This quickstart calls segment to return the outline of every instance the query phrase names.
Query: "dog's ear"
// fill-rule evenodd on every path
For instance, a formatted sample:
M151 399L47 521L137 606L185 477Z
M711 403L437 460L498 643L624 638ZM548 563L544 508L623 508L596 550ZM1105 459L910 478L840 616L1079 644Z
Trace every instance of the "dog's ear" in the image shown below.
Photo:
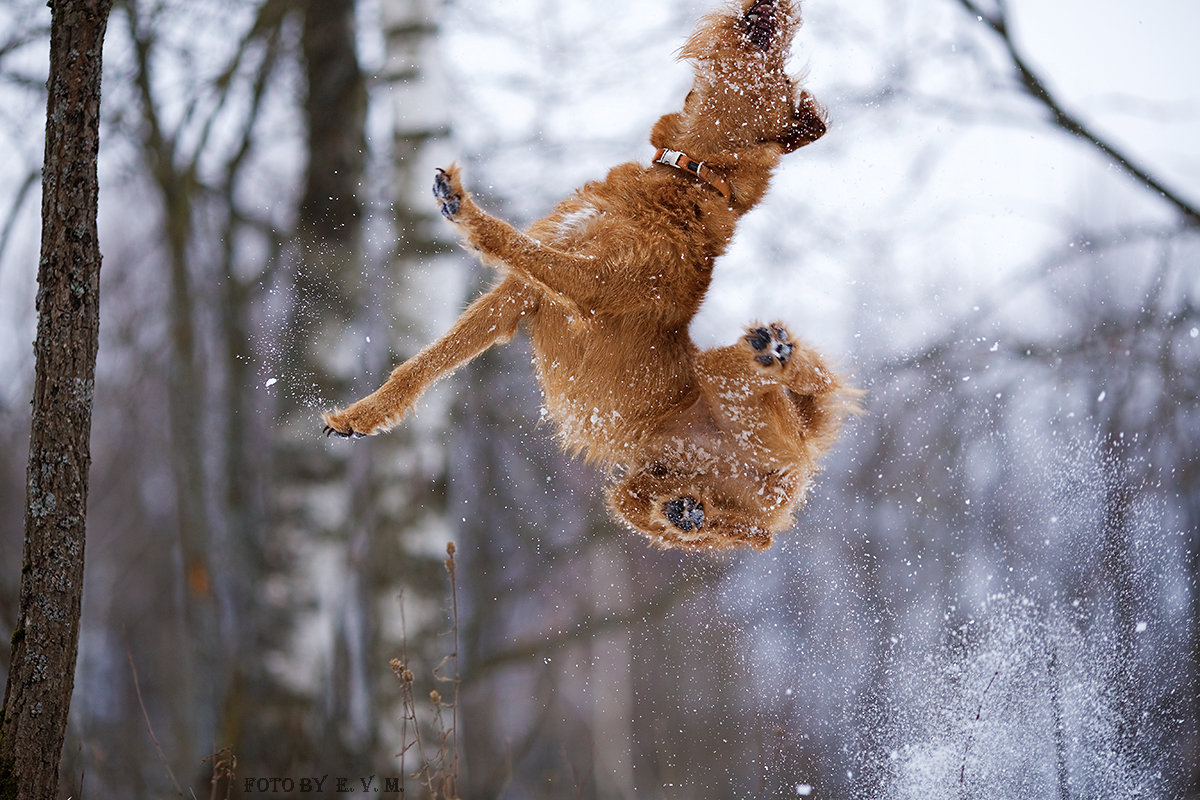
M785 153L789 153L822 137L827 132L827 113L807 92L803 92L793 118L778 140Z

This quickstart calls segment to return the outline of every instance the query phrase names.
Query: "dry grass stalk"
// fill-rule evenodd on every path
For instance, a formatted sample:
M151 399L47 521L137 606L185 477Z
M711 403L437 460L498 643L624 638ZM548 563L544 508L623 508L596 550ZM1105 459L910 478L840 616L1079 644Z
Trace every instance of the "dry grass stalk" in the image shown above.
M431 691L429 697L432 708L432 728L437 737L438 749L432 757L426 751L418 717L414 689L415 676L409 665L407 646L407 627L401 598L402 658L391 660L390 666L402 685L402 747L397 756L402 774L423 784L431 800L458 800L457 786L458 782L459 756L457 736L459 691L461 683L458 656L458 609L455 562L456 547L451 541L447 546L446 568L449 582L451 627L441 635L452 636L453 648L432 671L434 680L451 686L451 696L448 702L436 688ZM407 772L406 758L408 751L416 747L419 764L413 772ZM447 725L447 711L450 718Z
M178 797L184 799L185 795L154 732L143 698L138 674L127 638L125 648L136 696L148 734L153 744L158 757Z
M959 785L965 787L965 779L967 763L971 745L975 735L975 729L972 728L967 740L964 750L960 772L960 778ZM979 723L981 718L983 705L987 695L1000 672L998 668L992 676L980 697L979 703L974 720L975 726Z
M225 791L223 796L224 800L230 800L235 779L237 759L233 752L232 747L227 745L204 759L203 763L212 762L212 774L210 794L210 800L218 800L219 787L224 781Z

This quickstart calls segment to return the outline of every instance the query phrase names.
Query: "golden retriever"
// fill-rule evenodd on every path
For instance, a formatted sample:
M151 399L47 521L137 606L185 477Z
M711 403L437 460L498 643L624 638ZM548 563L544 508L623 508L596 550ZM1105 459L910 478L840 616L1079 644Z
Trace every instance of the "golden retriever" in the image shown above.
M700 351L687 332L708 288L716 259L725 251L740 217L761 200L780 157L816 140L826 131L824 110L784 69L800 13L791 0L742 0L737 7L706 17L680 53L694 65L694 82L681 111L661 117L651 131L650 142L656 150L650 166L633 162L614 167L603 181L588 183L523 232L481 210L463 187L458 167L437 171L434 196L444 216L457 226L465 243L501 276L493 288L471 304L445 335L396 368L380 389L347 407L324 414L325 432L350 437L379 433L397 424L427 386L492 345L510 340L522 325L531 338L546 410L567 450L605 467L613 480L606 497L615 517L661 546L699 549L745 546L764 550L774 534L790 528L823 453L835 440L843 418L856 408L856 392L843 384L815 351L796 340L783 323L753 324L734 345Z

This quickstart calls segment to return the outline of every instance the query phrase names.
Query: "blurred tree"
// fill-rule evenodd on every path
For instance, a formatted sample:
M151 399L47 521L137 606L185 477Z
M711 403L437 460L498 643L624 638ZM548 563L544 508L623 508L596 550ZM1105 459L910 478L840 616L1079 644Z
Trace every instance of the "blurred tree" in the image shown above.
M99 143L102 51L111 4L110 0L62 0L52 4L46 135L43 180L41 260L38 271L38 326L32 426L29 453L19 613L11 641L10 664L0 716L0 796L7 798L49 798L57 795L61 757L74 684L82 602L94 378L98 344L100 255L97 230L98 195L97 162Z
M114 607L117 635L109 634L105 648L125 646L141 670L146 705L171 723L164 733L176 772L207 781L201 759L224 742L240 743L246 691L259 690L272 697L261 661L241 658L243 648L265 646L264 636L279 623L252 596L266 575L261 440L248 422L261 408L248 399L251 336L265 268L249 283L239 249L255 238L271 242L276 235L246 207L246 174L255 167L255 136L279 63L286 3L272 0L244 10L245 31L227 44L224 60L216 59L167 92L161 77L204 46L201 38L178 40L180 27L189 24L177 5L131 2L120 4L130 55L119 67L131 101L114 120L134 155L131 183L146 180L153 193L151 228L143 233L166 264L164 306L133 310L125 348L141 348L150 319L165 326L165 334L131 403L145 404L145 419L162 418L164 398L167 439L156 443L156 455L128 493L163 461L169 466L172 509L150 514L178 534L169 580L147 591L170 599L155 612L158 631L121 632L120 621L140 618L130 605ZM117 436L107 442L111 453L124 452L125 422L113 426ZM139 776L152 785L162 778L143 766ZM99 780L122 781L119 772L102 771ZM158 524L144 520L134 530L154 529ZM222 438L206 434L216 427L229 433ZM164 394L156 397L147 387L161 384ZM164 678L179 691L165 691ZM277 245L265 251L278 259ZM131 439L147 444L144 433ZM96 653L101 663L112 657Z
M360 360L339 357L355 334L367 333L374 380L386 361L390 326L385 308L366 295L384 281L381 266L439 246L408 231L383 253L364 252L363 220L370 214L389 230L380 197L409 189L363 173L368 157L390 163L393 140L368 148L365 135L368 81L358 64L355 4L268 0L251 5L122 2L113 72L119 100L111 109L114 210L126 196L144 213L125 220L125 235L114 240L107 279L115 289L100 380L106 402L97 437L100 487L94 515L110 533L92 554L94 589L80 678L87 688L70 769L106 793L156 792L166 778L144 727L153 721L171 768L190 782L207 782L202 757L224 743L232 744L244 770L283 775L301 768L370 773L391 760L389 705L375 701L393 686L385 664L399 645L398 630L377 621L394 613L401 580L418 599L424 586L441 595L437 558L421 555L423 532L438 515L441 462L420 441L402 436L341 451L317 449L317 398L345 398L345 375L366 372ZM397 110L395 145L413 159L421 138L404 120L412 105ZM394 88L416 80L412 72L393 72L376 83L376 102L385 107ZM343 558L350 569L335 584L313 578ZM295 131L307 131L308 160L294 159ZM278 377L279 402L261 390L266 374ZM132 686L123 649L140 671L140 687ZM425 15L417 26L426 40L435 30ZM433 96L419 114L427 118L442 99ZM302 679L278 664L304 664ZM149 711L144 723L135 710L140 699ZM292 637L315 628L332 635Z

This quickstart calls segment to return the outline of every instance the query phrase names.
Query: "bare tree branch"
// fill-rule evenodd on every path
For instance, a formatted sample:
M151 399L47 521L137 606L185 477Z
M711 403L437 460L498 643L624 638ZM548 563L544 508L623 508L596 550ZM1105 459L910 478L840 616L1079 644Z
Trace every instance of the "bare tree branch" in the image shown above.
M41 171L33 170L28 173L16 191L8 217L0 228L0 257L2 257L26 197L31 189L36 185Z
M1115 161L1136 180L1174 206L1185 218L1189 227L1200 227L1200 208L1165 185L1118 148L1068 111L1024 58L1013 39L1009 30L1006 6L1000 2L995 12L989 14L979 7L974 0L958 0L962 6L990 28L1000 39L1007 51L1023 88L1050 111L1055 125L1070 133L1079 137Z
M719 584L726 574L724 570L714 569L682 579L635 606L621 610L615 610L597 617L586 617L570 628L530 641L515 644L509 648L495 652L469 666L469 675L462 679L467 683L477 681L484 674L512 663L522 663L555 652L576 642L588 642L609 631L628 630L666 617L672 610L690 600L698 594Z

